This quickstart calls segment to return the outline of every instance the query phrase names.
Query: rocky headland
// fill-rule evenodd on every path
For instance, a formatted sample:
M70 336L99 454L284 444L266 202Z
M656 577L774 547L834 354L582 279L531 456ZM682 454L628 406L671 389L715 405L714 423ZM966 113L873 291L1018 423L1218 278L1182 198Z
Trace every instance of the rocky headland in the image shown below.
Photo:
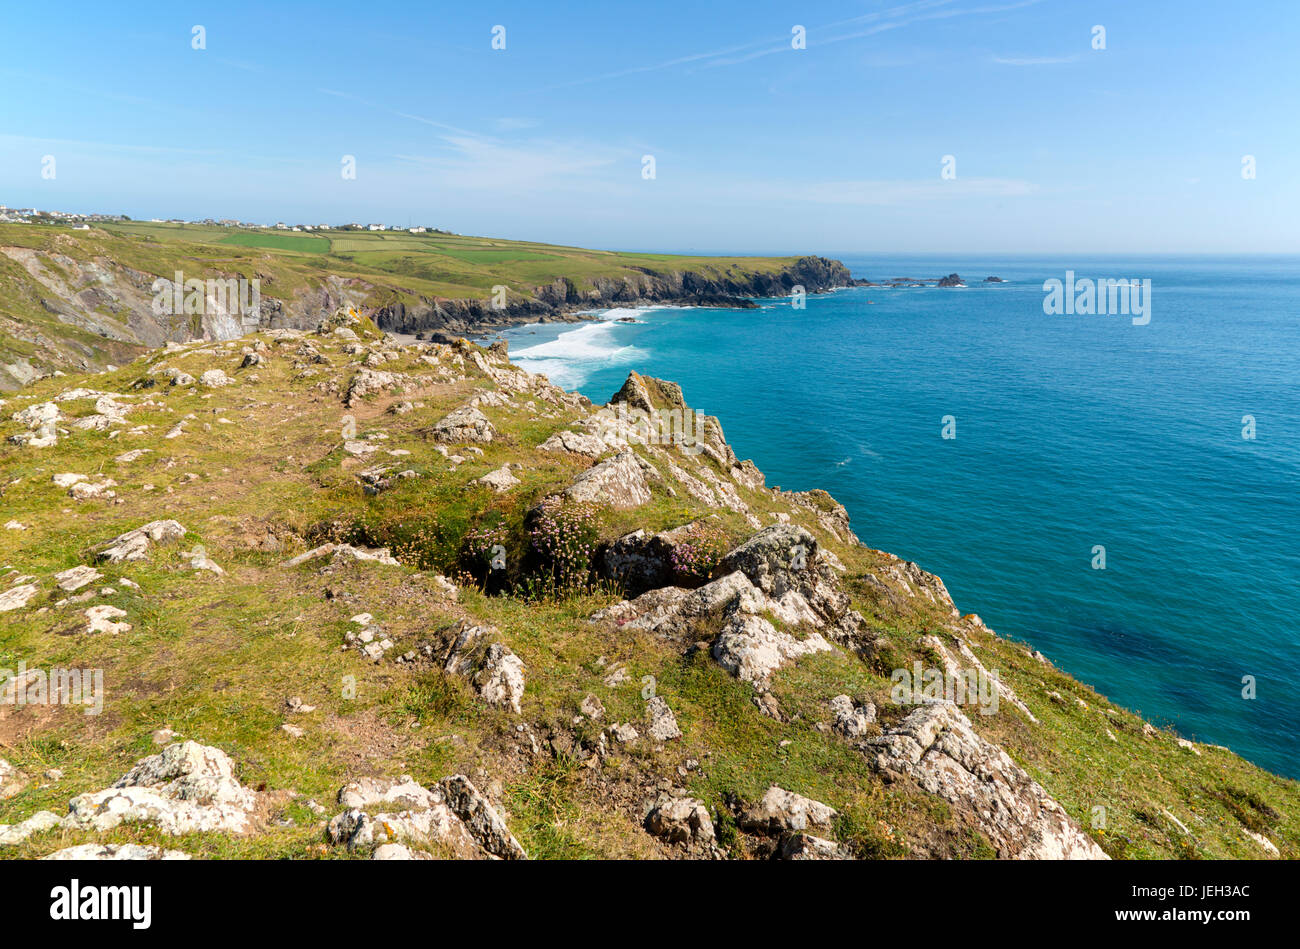
M1267 857L1300 853L1300 790L1229 752L1150 725L956 607L939 577L863 542L844 507L823 491L781 491L729 447L718 417L696 413L677 384L635 374L602 406L512 365L505 345L405 343L343 309L309 330L288 327L155 349L111 372L46 379L0 403L0 471L7 521L0 533L0 602L9 653L24 660L0 688L0 857L185 859L191 857L834 859L947 858ZM49 697L50 672L62 666L103 672L102 713Z

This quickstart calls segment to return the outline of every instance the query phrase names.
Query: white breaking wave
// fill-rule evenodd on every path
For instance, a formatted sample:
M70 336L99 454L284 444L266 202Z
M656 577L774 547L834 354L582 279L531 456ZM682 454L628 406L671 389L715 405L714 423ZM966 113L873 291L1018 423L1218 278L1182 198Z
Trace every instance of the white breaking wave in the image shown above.
M521 368L533 373L544 373L553 383L569 390L581 385L592 372L612 366L630 363L645 356L645 352L634 346L620 344L616 338L618 324L603 313L600 321L584 324L560 334L556 339L515 350L511 354L511 361ZM629 310L607 311L625 316L645 311Z

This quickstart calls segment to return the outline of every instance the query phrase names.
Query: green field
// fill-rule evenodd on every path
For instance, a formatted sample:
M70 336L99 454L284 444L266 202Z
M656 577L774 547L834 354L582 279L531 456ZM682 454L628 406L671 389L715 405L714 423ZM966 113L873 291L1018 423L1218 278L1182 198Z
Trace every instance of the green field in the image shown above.
M278 233L256 232L252 233L237 233L223 239L221 243L252 247L279 249L317 253L327 253L330 249L330 242L324 238Z
M273 228L241 228L216 225L123 221L97 225L84 232L53 224L0 224L0 391L21 386L35 372L100 368L132 358L145 345L160 345L165 339L148 309L152 276L171 278L178 270L196 278L258 278L263 294L285 302L316 299L323 288L345 282L363 307L420 306L431 300L487 300L496 286L506 286L510 301L528 300L563 277L582 294L625 278L640 280L647 273L691 272L705 279L748 283L755 275L780 273L796 263L797 257L721 257L631 253L434 232L339 230L317 233L295 233Z

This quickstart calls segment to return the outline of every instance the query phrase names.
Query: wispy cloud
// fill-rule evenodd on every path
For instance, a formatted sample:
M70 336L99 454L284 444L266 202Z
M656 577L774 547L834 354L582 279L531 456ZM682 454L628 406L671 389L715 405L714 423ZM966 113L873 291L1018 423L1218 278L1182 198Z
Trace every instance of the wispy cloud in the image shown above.
M450 153L436 156L409 154L397 154L396 159L436 173L440 184L455 188L506 191L542 185L557 186L565 183L589 185L593 174L629 156L610 148L598 148L587 145L538 141L515 145L506 145L471 135L443 137L443 141Z
M495 128L504 132L521 130L535 128L541 124L540 120L532 118L516 117L498 117L493 123Z
M957 6L958 0L917 0L885 9L809 28L807 32L808 48L831 45L871 36L923 22L960 16L980 16L1012 11L1039 4L1043 0L1016 0L1006 3L972 6ZM569 81L546 87L547 91L676 67L717 68L745 63L764 57L791 51L790 35L776 38L767 38L725 48L678 57L663 61Z
M781 185L773 190L773 196L797 202L842 206L897 206L926 202L937 202L957 199L1022 197L1034 194L1040 189L1037 184L1020 179L985 177L970 177L951 180L843 180Z
M1020 66L1032 66L1066 64L1078 61L1081 57L1077 54L1063 57L1005 57L994 55L992 61L1001 65Z
M440 121L416 114L402 111L383 104L374 102L352 94L328 88L320 88L318 91L324 94L358 103L396 116L425 124L461 135L475 135L479 134Z

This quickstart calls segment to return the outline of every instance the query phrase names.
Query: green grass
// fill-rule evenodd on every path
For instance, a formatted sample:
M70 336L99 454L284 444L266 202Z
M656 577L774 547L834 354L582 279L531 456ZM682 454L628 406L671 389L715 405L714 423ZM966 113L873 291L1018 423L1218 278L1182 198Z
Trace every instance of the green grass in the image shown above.
M233 244L242 246L317 253L328 253L330 249L330 241L324 238L279 233L258 232L254 233L236 233L222 239L222 244Z
M683 270L718 279L780 272L797 258L682 256L629 253L440 233L341 231L297 234L274 229L125 221L76 232L60 226L0 224L0 365L23 357L39 368L69 371L124 363L164 338L150 312L151 295L138 286L142 274L171 279L177 270L192 278L241 277L260 280L262 296L277 298L287 305L313 300L336 279L349 280L363 308L444 299L487 299L496 285L507 286L511 300L527 299L564 278L583 293L598 282L642 277L645 270L664 274ZM46 304L51 299L65 300L70 317L54 314ZM0 370L0 390L18 387L9 374ZM97 290L94 304L75 298L89 287ZM34 250L34 271L15 258Z
M845 590L886 644L872 662L840 652L809 657L779 672L772 689L785 717L780 723L756 712L753 688L728 676L705 654L650 634L587 621L619 597L604 587L537 603L463 587L456 603L440 596L431 574L455 568L464 532L474 525L501 524L521 557L525 512L542 497L570 483L584 462L536 451L541 440L578 418L574 409L541 419L522 407L484 407L500 436L455 469L417 432L494 383L472 367L463 381L441 381L411 352L384 367L411 376L404 392L379 394L348 410L320 384L346 383L354 370L336 338L310 337L332 364L301 378L293 352L265 334L267 365L240 370L240 343L191 345L180 353L153 352L108 374L42 380L3 407L0 440L16 430L10 412L79 385L124 393L152 367L222 368L238 382L219 390L149 388L128 422L152 426L140 436L71 430L53 449L32 450L0 443L0 490L6 515L29 529L0 531L0 566L37 577L42 591L28 609L5 614L0 629L0 666L103 668L109 696L99 717L66 708L9 710L0 720L0 755L37 780L0 806L0 824L20 820L45 807L62 815L71 796L105 787L155 748L150 734L162 726L230 752L242 781L277 794L257 834L166 839L146 827L122 827L107 835L45 834L0 856L36 856L85 840L157 842L209 857L340 857L305 804L311 798L331 809L340 786L362 776L411 774L426 785L457 771L498 787L512 829L535 857L669 855L640 825L641 805L661 780L686 788L712 809L724 844L737 857L753 854L730 818L733 802L754 800L771 782L826 802L841 811L832 835L859 856L986 858L989 842L956 823L947 804L910 787L882 784L859 751L816 725L828 721L827 703L840 693L874 701L889 719L889 671L920 656L917 637L952 625L928 600L885 597L869 578L888 578L888 556L834 539L808 511L778 495L741 488L739 494L763 524L782 512L811 531L846 564ZM1001 745L1086 828L1098 807L1108 820L1093 838L1115 857L1261 857L1246 829L1266 835L1288 857L1300 856L1300 792L1295 784L1208 745L1188 753L1168 731L1144 736L1141 719L1003 639L970 633L982 661L1012 685L1042 723L1035 727L1004 703L998 716L971 716L976 731ZM472 688L432 667L367 662L343 646L350 616L371 611L401 655L461 619L494 625L525 664L528 681L521 718L484 705ZM126 609L133 630L113 637L80 634L82 604L59 605L50 574L90 559L93 546L151 519L175 516L191 532L180 544L157 547L145 561L103 567L95 599ZM601 536L674 527L708 515L735 541L754 531L739 513L706 509L667 474L647 505L601 514ZM643 723L647 682L674 710L684 737L660 749L642 741L594 762L590 748L600 727L573 721L584 695L597 695L610 722ZM403 566L356 565L334 572L280 566L285 559L329 538L330 533L393 547ZM121 503L73 500L50 479L64 470L113 477ZM382 446L411 452L361 461L340 450L339 419L346 412ZM375 497L364 495L355 474L377 460L416 470L419 476ZM507 461L520 461L522 484L499 496L468 482ZM199 542L227 572L220 578L192 573L178 554ZM285 717L289 695L318 707L310 716ZM516 727L527 722L544 751L535 756ZM162 433L191 413L187 435L167 441ZM113 459L132 447L154 450L128 465ZM1049 700L1051 690L1084 699L1089 708ZM385 412L398 399L420 404L410 415ZM306 728L299 741L279 730L287 719ZM61 404L70 416L92 410L85 400ZM629 675L623 685L604 684L617 665ZM66 773L56 784L38 778L52 766ZM1185 836L1161 813L1165 809L1189 826Z

